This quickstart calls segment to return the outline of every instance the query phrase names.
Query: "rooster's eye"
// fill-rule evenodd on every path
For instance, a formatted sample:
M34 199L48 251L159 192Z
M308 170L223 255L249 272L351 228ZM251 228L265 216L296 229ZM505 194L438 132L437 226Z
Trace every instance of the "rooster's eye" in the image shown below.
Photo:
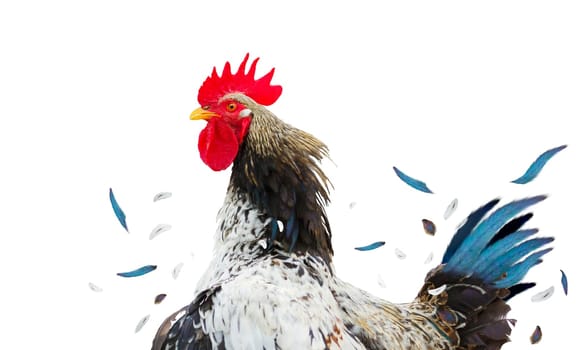
M236 103L232 103L234 102L230 103L226 106L226 110L230 112L231 112L235 111L237 107Z

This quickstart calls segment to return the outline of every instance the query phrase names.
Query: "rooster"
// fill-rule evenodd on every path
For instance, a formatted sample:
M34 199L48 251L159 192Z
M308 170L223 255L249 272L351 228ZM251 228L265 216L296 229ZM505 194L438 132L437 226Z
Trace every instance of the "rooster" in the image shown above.
M281 86L271 84L274 68L259 79L254 78L258 58L247 68L248 54L235 72L227 62L220 76L215 68L199 89L198 101L201 106L191 114L191 119L208 122L199 135L198 146L201 160L215 172L233 166L224 204L218 214L218 224L212 261L196 286L196 299L164 320L153 340L153 350L188 349L332 349L498 349L509 340L512 320L505 318L509 310L508 299L535 285L521 282L524 277L552 248L546 246L553 238L532 238L538 230L522 228L533 214L523 212L546 197L537 196L511 202L497 208L499 200L492 200L471 213L454 235L444 254L441 264L429 272L419 293L412 303L397 304L378 298L340 279L335 275L330 227L325 208L329 201L330 182L318 164L329 155L327 147L314 136L283 122L266 108L277 100L283 91Z

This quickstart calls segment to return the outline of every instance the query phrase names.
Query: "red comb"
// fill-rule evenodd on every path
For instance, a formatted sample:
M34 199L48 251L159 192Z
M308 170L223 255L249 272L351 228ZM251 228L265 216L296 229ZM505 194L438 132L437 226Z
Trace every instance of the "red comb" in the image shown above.
M248 73L245 73L246 64L249 57L249 52L240 65L236 73L232 75L230 63L226 62L221 76L218 76L215 66L211 75L207 78L199 89L198 98L200 105L205 106L216 102L227 93L241 93L251 98L259 104L267 106L273 104L278 99L282 92L282 87L278 85L270 85L274 72L274 68L268 73L256 81L254 78L256 67L259 58L256 58L252 63Z

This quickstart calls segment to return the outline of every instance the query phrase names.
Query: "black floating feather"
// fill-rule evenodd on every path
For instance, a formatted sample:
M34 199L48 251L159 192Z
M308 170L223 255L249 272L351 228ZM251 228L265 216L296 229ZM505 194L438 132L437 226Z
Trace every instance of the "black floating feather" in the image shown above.
M154 303L156 304L159 304L166 298L167 294L163 293L159 294L155 297Z

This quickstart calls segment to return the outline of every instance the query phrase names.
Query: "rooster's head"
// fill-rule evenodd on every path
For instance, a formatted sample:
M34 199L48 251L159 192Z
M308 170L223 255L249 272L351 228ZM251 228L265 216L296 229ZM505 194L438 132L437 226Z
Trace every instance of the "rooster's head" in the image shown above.
M229 62L225 64L222 74L219 76L215 67L212 72L199 89L198 101L201 106L190 115L191 120L207 120L207 125L200 134L198 146L202 160L212 169L216 171L224 170L231 165L237 155L239 147L247 133L253 116L253 112L259 105L266 106L273 104L282 93L282 87L270 84L274 71L274 67L269 73L258 79L254 78L258 58L253 61L249 70L245 72L249 54L247 54L235 74L232 74Z
M277 100L283 91L281 86L271 85L274 69L258 79L254 78L258 59L254 60L246 73L246 66L249 56L247 54L236 72L232 74L230 64L226 63L220 76L214 67L211 75L204 81L199 90L198 101L201 106L190 115L192 120L204 120L208 123L199 136L199 150L202 161L215 171L224 170L233 164L229 190L249 198L253 205L273 219L268 233L270 241L277 241L291 250L308 251L330 261L332 254L329 223L324 208L329 201L328 192L329 180L319 166L320 161L329 155L326 145L312 135L283 122L266 108ZM277 220L283 223L283 229L278 229Z

